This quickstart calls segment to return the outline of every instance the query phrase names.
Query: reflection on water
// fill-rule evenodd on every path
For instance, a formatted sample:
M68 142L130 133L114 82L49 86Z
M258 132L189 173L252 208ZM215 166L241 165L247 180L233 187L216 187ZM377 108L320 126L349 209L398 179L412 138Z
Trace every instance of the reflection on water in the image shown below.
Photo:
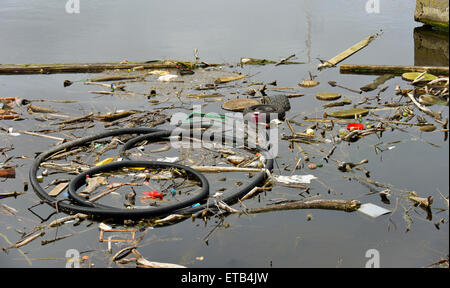
M434 30L426 26L418 27L414 29L414 46L415 51L414 64L418 66L448 66L449 60L449 38L448 34L443 32Z
M295 53L301 61L318 58L326 59L381 29L385 30L384 41L377 44L370 54L360 53L353 60L359 62L374 63L377 59L385 63L407 64L413 60L412 51L406 53L393 48L410 48L410 42L397 40L409 35L416 24L411 19L415 4L408 0L382 2L380 14L366 14L365 1L357 0L334 1L286 0L282 4L269 0L249 1L230 0L225 3L202 0L195 1L195 5L187 1L175 0L169 2L137 0L127 1L112 0L108 1L82 1L80 14L66 14L64 0L33 1L19 0L1 0L0 8L0 63L48 63L120 61L124 59L140 61L165 58L180 59L192 59L192 50L197 47L201 58L216 63L235 61L241 57L271 58L282 58ZM381 57L376 52L390 51Z

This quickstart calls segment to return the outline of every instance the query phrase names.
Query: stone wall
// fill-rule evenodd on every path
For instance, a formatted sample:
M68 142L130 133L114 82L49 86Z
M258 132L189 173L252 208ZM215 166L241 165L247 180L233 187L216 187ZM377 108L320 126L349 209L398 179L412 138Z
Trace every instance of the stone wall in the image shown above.
M449 0L416 0L416 7L415 14L414 16L415 20L423 23L438 27L448 29L449 21Z

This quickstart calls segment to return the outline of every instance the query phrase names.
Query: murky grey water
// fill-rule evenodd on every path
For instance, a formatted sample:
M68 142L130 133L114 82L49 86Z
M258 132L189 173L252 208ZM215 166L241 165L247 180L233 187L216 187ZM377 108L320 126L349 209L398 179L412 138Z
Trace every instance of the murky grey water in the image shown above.
M328 59L366 37L383 29L382 36L343 63L415 65L414 29L421 24L413 21L414 1L380 1L381 14L367 14L364 1L353 0L331 1L228 1L217 3L210 1L172 1L168 2L134 1L81 1L81 14L66 14L64 0L4 1L0 4L0 63L61 63L66 62L143 61L155 59L193 59L193 49L198 48L201 59L208 62L237 63L241 57L279 59L295 53L298 59L309 64L274 67L244 67L241 72L253 76L249 81L278 81L279 86L295 86L300 81L308 78L308 71L316 74L317 58ZM390 214L374 219L361 214L318 210L310 211L302 210L271 213L248 217L229 216L225 219L231 227L216 230L207 245L201 240L215 225L211 222L206 226L200 221L185 221L173 226L150 230L141 254L154 261L177 263L191 267L269 267L270 263L275 267L364 267L367 260L365 254L368 249L379 249L382 267L421 267L429 264L448 254L448 211L434 210L433 221L427 221L421 209L413 209L411 231L406 233L406 222L402 216L406 208L400 205L389 221ZM435 198L434 208L448 208L438 192L448 196L448 143L441 132L421 133L417 130L410 130L406 133L397 130L380 139L373 136L348 146L341 144L333 156L337 159L356 162L368 157L372 179L391 184L399 189L414 190L424 197L431 195ZM66 112L74 115L92 110L105 111L117 109L150 109L146 101L138 97L125 101L107 96L94 97L86 93L91 87L75 87L63 88L61 83L66 79L84 79L90 76L81 74L71 75L0 76L0 97L19 97L29 99L73 99L78 101ZM57 235L69 234L73 230L85 232L47 246L40 246L39 240L21 249L32 261L33 267L64 267L65 250L72 248L82 251L96 250L91 256L97 267L107 266L106 244L98 242L97 224L88 227L84 223L82 228L62 227ZM395 197L389 206L382 203L378 195L366 195L371 191L361 184L346 180L343 176L357 176L337 172L335 165L325 164L324 168L310 171L306 168L297 173L316 175L337 192L329 195L321 185L314 185L313 193L319 193L328 198L357 199L364 203L371 202L392 210L395 206ZM376 76L341 75L335 68L317 74L322 85L309 90L302 90L307 96L292 99L288 118L298 114L311 117L320 116L322 103L314 98L316 92L337 92L325 83L332 80L355 89L371 82ZM0 246L8 246L6 238L13 242L20 236L13 230L29 230L38 220L25 209L39 200L30 190L24 197L0 201L18 210L20 217L0 215ZM10 153L32 157L34 152L46 150L54 141L22 135L20 141L1 135L0 148L13 143L16 149ZM2 182L0 192L21 191L31 159L15 159L19 165L16 179ZM0 252L0 267L28 267L28 262L16 249L7 253ZM256 207L274 198L298 198L298 191L278 187L262 197L263 203L251 199L247 206ZM286 144L282 144L278 165L291 164L296 154L288 150ZM34 120L18 122L0 122L3 127L11 126L25 130L39 125ZM395 84L406 85L398 77L386 82L389 88L383 95L385 101L393 100ZM402 141L391 145L396 147L379 155L375 154L373 144ZM338 90L355 103L362 97ZM220 111L220 103L212 103L205 110ZM442 218L447 220L437 230L434 223ZM305 221L308 213L313 215L313 221ZM448 108L444 106L444 116L448 116ZM323 146L325 153L332 147ZM204 256L203 262L195 259ZM311 152L321 149L318 145ZM43 213L51 211L42 208Z

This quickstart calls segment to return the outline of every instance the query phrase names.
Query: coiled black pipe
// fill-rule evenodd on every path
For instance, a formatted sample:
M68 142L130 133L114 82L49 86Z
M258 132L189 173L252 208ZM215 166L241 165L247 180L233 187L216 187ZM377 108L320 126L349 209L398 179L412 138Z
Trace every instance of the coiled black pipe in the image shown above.
M50 156L60 151L73 148L79 146L84 145L93 141L109 137L127 134L143 134L161 131L160 129L150 128L126 128L124 129L120 129L109 131L86 137L62 144L40 154L34 161L29 171L29 179L30 183L38 197L59 211L70 214L79 213L98 216L107 218L115 215L110 213L107 211L100 208L84 207L86 206L75 205L61 201L56 201L56 198L48 195L48 194L39 183L37 179L37 172L41 163L47 159Z
M128 150L134 147L136 144L145 140L152 142L156 142L162 140L169 140L165 137L169 137L171 135L170 131L161 131L153 133L142 135L129 140L122 146L119 152L120 155L129 160L128 156L124 153ZM264 170L253 177L253 181L236 192L222 199L222 201L229 205L236 203L238 199L243 197L255 187L259 185L265 181L266 173ZM202 210L206 208L207 202L202 204L191 207L186 207L173 212L179 214L192 214ZM269 158L264 167L270 171L273 169L273 159ZM237 141L236 137L231 137L231 139L226 138L222 139L225 141L229 139L231 143L236 143ZM263 153L267 151L259 147L255 147L257 151ZM246 141L244 145L249 146ZM216 208L212 207L210 208L214 210Z
M209 193L209 183L204 175L189 167L179 164L165 162L151 161L121 161L106 164L90 169L80 174L71 181L68 189L69 197L75 202L80 205L93 208L99 208L103 210L103 213L109 213L112 218L128 218L132 219L154 217L169 214L173 211L195 204L208 197ZM90 202L76 194L76 192L81 186L85 184L87 175L92 175L116 170L125 167L165 168L177 168L186 171L188 175L200 182L202 190L197 194L187 200L181 201L171 205L160 207L155 207L139 209L128 209L118 208Z
M170 136L172 130L163 130L151 128L126 128L109 131L86 137L66 143L49 150L42 153L35 159L29 172L29 177L30 183L38 197L61 212L70 214L79 213L105 218L120 219L140 219L149 217L164 216L173 213L177 213L188 214L197 212L205 208L206 204L199 205L194 207L184 207L186 208L177 207L174 211L173 206L167 206L163 208L172 207L172 210L168 209L162 209L157 213L146 211L140 209L133 210L108 207L98 204L92 204L83 203L83 205L76 205L60 201L56 201L55 197L49 196L39 183L36 177L40 164L50 156L65 149L69 149L95 141L103 138L128 134L147 134L142 137L133 138L131 143L137 143L145 138L148 140L156 139L155 140ZM237 192L223 199L225 203L230 205L235 202L265 180L266 171L262 171L256 175L251 183L242 188ZM71 183L71 187L76 190L85 182L79 174L78 181ZM99 166L99 168L104 167L104 169L121 166L124 162L116 162L105 165ZM266 163L265 168L269 170L273 169L273 161L270 157ZM205 197L204 189L195 200L199 200ZM135 144L129 144L122 147L122 153L126 147L128 149ZM200 179L205 178L201 173L193 172ZM206 183L202 188L209 187ZM265 152L265 150L258 148L261 152ZM140 161L137 165L143 167ZM126 160L128 164L133 164ZM77 199L72 197L73 201Z

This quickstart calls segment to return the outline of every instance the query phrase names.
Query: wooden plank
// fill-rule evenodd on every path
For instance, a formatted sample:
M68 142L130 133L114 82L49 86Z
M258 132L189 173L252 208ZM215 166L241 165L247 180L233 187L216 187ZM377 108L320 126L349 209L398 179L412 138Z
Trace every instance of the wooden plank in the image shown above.
M318 68L320 70L327 67L332 67L349 57L360 50L365 47L375 39L376 39L378 35L372 35L368 37L349 48L326 62L319 65Z
M449 76L449 67L447 66L436 67L420 66L412 66L390 65L366 65L348 64L344 64L340 66L340 73L345 74L360 74L373 75L392 74L398 76L408 72L426 72L435 75L440 75Z
M50 196L55 197L59 195L60 193L66 189L69 183L67 182L63 183L61 183L56 186L47 194Z

